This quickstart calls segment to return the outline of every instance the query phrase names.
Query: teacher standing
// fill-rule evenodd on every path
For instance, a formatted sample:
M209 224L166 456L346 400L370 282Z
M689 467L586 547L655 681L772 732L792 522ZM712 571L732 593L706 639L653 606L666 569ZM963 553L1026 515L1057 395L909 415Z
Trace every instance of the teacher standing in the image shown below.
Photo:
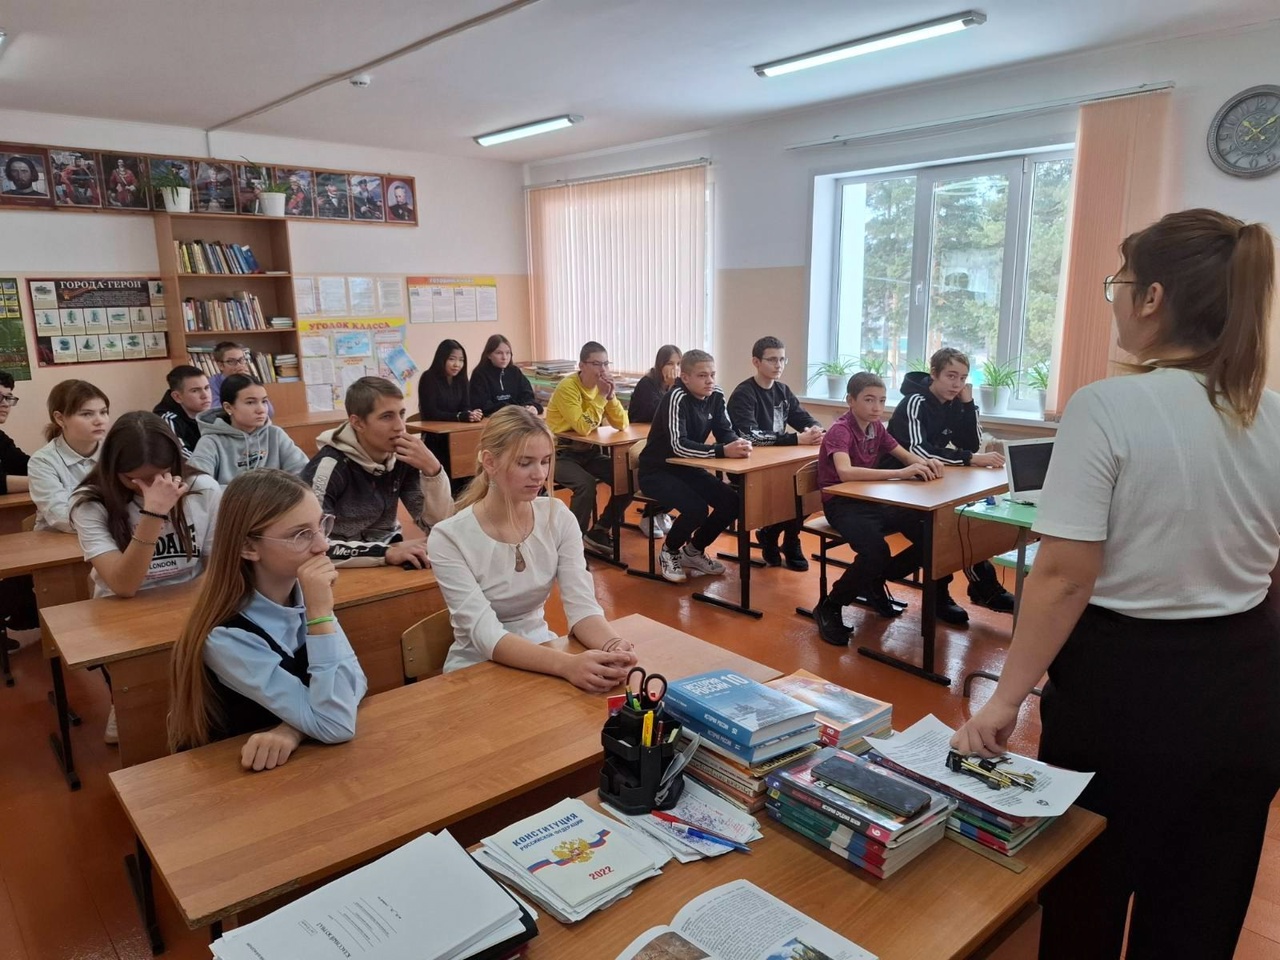
M1127 959L1230 960L1249 904L1271 802L1280 786L1280 604L1271 589L1280 550L1280 395L1265 388L1269 317L1275 272L1273 240L1265 228L1204 209L1171 214L1122 242L1120 272L1104 281L1122 348L1142 361L1143 372L1090 384L1074 394L1061 422L1034 529L1043 536L1003 675L992 699L952 738L955 749L989 756L1004 751L1024 699L1047 669L1049 676L1042 703L1041 760L1070 769L1097 772L1078 802L1109 819L1105 832L1043 890L1042 960L1117 960L1132 894Z

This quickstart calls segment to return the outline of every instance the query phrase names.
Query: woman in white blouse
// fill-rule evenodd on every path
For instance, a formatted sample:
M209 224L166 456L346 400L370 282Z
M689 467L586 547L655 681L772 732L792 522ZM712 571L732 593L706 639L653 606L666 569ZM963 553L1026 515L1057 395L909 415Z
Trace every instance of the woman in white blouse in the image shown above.
M1127 958L1231 959L1251 896L1271 803L1280 787L1280 598L1274 588L1280 542L1280 396L1265 388L1269 319L1275 268L1273 241L1266 229L1206 209L1171 214L1123 241L1120 272L1104 282L1123 348L1142 362L1142 372L1092 383L1073 394L1060 426L1034 529L1044 536L1000 683L993 697L953 738L955 749L990 756L1003 752L1030 688L1048 671L1042 706L1041 760L1096 774L1079 802L1109 819L1105 832L1044 889L1040 958L1086 960L1120 957L1130 899Z
M487 420L479 441L479 471L458 501L458 512L433 527L428 541L432 562L456 635L444 668L448 672L490 659L516 668L559 676L588 692L603 693L623 683L635 659L630 642L618 636L596 602L592 580L585 563L580 530L572 512L555 497L541 495L553 475L554 439L544 422L526 408L509 405ZM587 649L575 656L542 646L555 636L545 620L544 605L553 584L558 583L570 632Z
M83 380L71 379L56 384L50 391L47 402L49 422L45 429L47 443L33 454L28 465L30 494L37 511L36 529L72 532L70 517L70 496L97 464L103 440L110 425L109 401L105 393L93 384Z

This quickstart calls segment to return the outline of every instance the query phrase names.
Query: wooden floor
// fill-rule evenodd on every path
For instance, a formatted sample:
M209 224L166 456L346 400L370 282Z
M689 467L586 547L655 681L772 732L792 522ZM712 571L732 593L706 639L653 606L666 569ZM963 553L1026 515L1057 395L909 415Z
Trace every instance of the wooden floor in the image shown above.
M84 785L80 792L70 793L56 770L46 739L54 718L44 695L49 686L47 668L36 650L26 649L13 659L18 686L0 690L0 960L87 960L149 957L150 952L137 921L121 861L134 842L126 822L108 787L106 774L117 766L114 749L103 745L101 735L109 704L105 685L97 673L69 675L69 695L85 722L73 732L77 761ZM595 564L600 601L611 616L640 612L787 672L800 667L893 702L895 725L905 726L930 711L952 726L966 717L958 681L950 691L818 641L812 622L794 613L797 602L808 606L816 596L816 569L802 575L781 569L755 571L752 603L766 615L759 621L692 601L690 594L709 585L706 577L683 586L653 583ZM1251 912L1237 955L1238 960L1280 960L1280 816L1273 816ZM1011 623L1008 617L979 610L967 631L940 629L939 669L957 680L972 669L1000 669ZM907 589L897 590L912 606L897 622L869 618L856 632L855 641L914 656L918 648L918 595ZM203 933L185 929L160 889L159 900L168 958L208 960L209 952ZM1033 753L1039 738L1039 716L1034 700L1024 710L1013 747ZM645 562L644 540L624 533L624 558L640 566ZM732 566L715 591L736 597L736 572ZM974 700L980 704L992 685L979 681ZM552 626L564 629L555 602ZM261 774L265 790L271 775Z

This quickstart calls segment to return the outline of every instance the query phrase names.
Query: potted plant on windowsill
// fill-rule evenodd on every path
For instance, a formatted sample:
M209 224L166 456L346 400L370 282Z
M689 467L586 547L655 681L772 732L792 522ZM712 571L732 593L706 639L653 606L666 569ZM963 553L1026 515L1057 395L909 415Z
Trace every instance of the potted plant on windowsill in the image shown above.
M837 357L830 360L811 365L815 371L808 381L809 385L824 377L827 381L828 396L833 399L840 399L844 397L848 378L859 369L860 360L850 357Z
M1041 360L1032 366L1027 374L1027 385L1037 394L1039 413L1043 420L1046 408L1046 398L1049 375L1049 365L1047 360Z
M159 172L153 172L150 177L150 186L159 192L163 200L166 213L188 213L191 208L191 187L177 171L167 166Z
M993 359L989 359L981 365L982 383L979 388L981 411L989 415L1002 416L1007 412L1010 396L1018 381L1018 367L1016 362L1003 364Z

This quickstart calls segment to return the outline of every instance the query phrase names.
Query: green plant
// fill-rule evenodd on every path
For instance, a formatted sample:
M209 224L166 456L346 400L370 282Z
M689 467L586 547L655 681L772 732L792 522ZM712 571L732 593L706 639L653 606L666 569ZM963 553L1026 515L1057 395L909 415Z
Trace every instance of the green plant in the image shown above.
M1019 378L1019 369L1016 361L1003 364L993 359L989 359L981 365L982 385L994 388L1015 388Z
M164 191L171 191L181 188L189 188L191 184L172 166L165 165L158 171L152 171L150 178L150 184L153 189Z
M929 368L928 363L923 357L918 357L914 358L910 358L907 365L910 372L928 372Z
M859 361L859 365L861 370L883 378L891 375L893 365L886 357L874 354L863 354Z
M815 371L807 383L812 383L824 377L847 377L861 369L859 359L850 357L837 357L833 359L810 365Z
M1048 389L1049 369L1049 365L1047 361L1042 360L1033 365L1027 372L1027 381L1028 385L1031 389L1039 391Z
M255 190L259 193L287 193L289 189L287 182L274 182L268 172L268 168L249 160L241 155L247 166L246 172L250 180L258 184Z

